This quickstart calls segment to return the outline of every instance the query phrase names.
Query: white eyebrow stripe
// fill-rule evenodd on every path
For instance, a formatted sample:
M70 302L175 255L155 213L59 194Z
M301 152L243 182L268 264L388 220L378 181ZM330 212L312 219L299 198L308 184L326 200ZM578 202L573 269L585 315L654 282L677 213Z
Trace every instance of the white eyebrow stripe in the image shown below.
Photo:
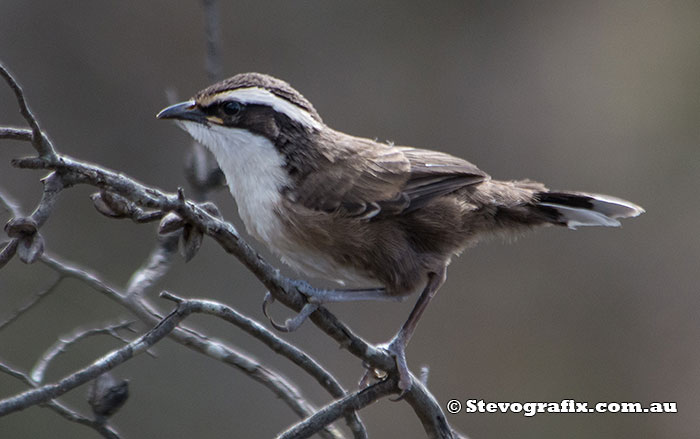
M284 114L290 118L306 126L317 129L321 129L321 123L312 117L310 113L286 100L275 95L266 89L254 87L248 88L240 88L218 94L216 98L219 101L231 98L236 100L244 104L256 104L269 106L276 111Z

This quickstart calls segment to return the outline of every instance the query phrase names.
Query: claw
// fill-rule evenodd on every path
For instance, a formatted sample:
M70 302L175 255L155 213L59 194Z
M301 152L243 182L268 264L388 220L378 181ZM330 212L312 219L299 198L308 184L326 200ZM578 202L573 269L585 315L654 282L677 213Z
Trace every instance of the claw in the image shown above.
M275 300L271 293L268 291L265 296L262 305L262 311L265 317L269 319L270 320L272 320L267 310L268 306L275 302Z
M380 346L379 347L387 352L395 358L398 375L398 387L400 392L396 398L390 400L395 401L401 400L410 389L412 385L412 377L407 365L405 350L405 344L400 337L397 336L388 343ZM367 370L360 380L359 387L362 388L369 386L371 380L381 380L387 377L386 372L373 368L366 364L362 364Z
M284 332L292 332L298 329L310 315L318 309L319 305L312 303L306 303L298 314L292 318L286 319L284 324L277 323L268 313L268 306L275 302L275 298L268 291L263 301L262 307L263 309L263 313L270 322L273 327L279 331Z

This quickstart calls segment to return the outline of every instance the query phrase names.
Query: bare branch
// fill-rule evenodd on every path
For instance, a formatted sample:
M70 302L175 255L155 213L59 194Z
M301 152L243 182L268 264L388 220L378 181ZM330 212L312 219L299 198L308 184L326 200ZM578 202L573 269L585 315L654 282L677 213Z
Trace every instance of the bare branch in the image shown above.
M0 322L0 330L18 318L22 314L28 310L33 306L38 303L41 299L45 297L56 289L63 279L63 276L58 276L48 287L44 289L33 295L33 297L26 303L17 309L13 312L4 320Z
M181 344L187 347L223 363L236 368L242 371L251 378L265 386L286 403L299 417L311 416L316 410L287 379L275 372L271 371L250 358L239 353L219 341L210 340L190 329L185 329L172 332L171 337ZM341 433L333 429L333 437L342 437ZM328 433L324 437L329 437Z
M18 140L25 141L32 141L32 131L27 129L14 128L10 127L2 127L0 130L0 139Z
M8 262L10 261L15 254L19 243L17 239L12 239L4 245L0 251L0 269ZM9 211L13 218L19 216L19 207L17 203L12 200L8 194L3 191L0 191L0 201L8 212Z
M404 398L414 411L423 425L428 437L433 438L454 438L452 430L447 421L440 405L422 383L412 375L412 385L410 390L405 394Z
M233 324L262 342L275 352L287 358L306 372L335 398L345 397L346 392L332 374L326 370L312 358L298 348L280 338L255 321L222 304L206 300L183 299L164 291L160 297L180 303L187 303L192 305L195 312L213 315ZM360 420L355 413L346 413L346 423L358 437L367 437L366 431Z
M4 206L5 210L9 212L14 217L19 216L19 204L14 200L11 197L7 192L0 189L0 203Z
M27 375L20 371L6 364L4 361L0 360L0 372L4 373L18 379L22 381L26 384L30 386L36 386L32 381Z
M160 319L159 313L146 300L137 300L141 294L166 272L170 263L169 259L177 252L177 234L159 235L159 244L150 255L146 264L133 275L126 294L107 284L96 275L83 268L77 267L55 256L43 255L40 261L66 277L76 278L115 301L126 307L143 321L154 323ZM281 375L268 369L252 359L221 342L212 340L190 328L180 325L169 336L184 346L211 358L238 369L270 390L283 401L300 417L307 417L315 412L315 408L304 399L297 388ZM324 432L324 437L342 437L339 432L332 430L332 432Z
M105 438L112 439L119 439L120 437L117 432L103 422L99 422L83 416L56 400L51 400L41 405L51 409L69 421L78 423L94 429ZM36 383L32 381L30 377L24 373L15 369L0 361L0 371L16 378L28 385L32 387L37 387Z
M33 405L44 403L61 395L72 389L93 379L105 372L112 369L133 357L142 353L173 331L177 324L192 312L185 307L180 305L161 321L157 325L142 336L125 346L113 351L97 360L90 365L68 376L53 384L43 386L0 401L0 417L16 411L24 409Z
M143 297L147 291L167 273L173 262L173 256L177 254L180 232L176 231L171 233L157 235L158 242L146 261L138 270L133 273L126 287L126 296L131 299Z
M19 240L13 239L3 247L0 251L0 268L4 267L12 258L15 255Z
M193 307L193 312L216 316L236 326L262 342L275 352L288 359L305 371L311 376L333 396L338 397L344 396L346 392L340 385L335 378L313 359L296 347L285 341L255 321L239 313L235 310L227 306L214 301L193 299L184 299L167 292L162 292L160 297L179 303L185 303Z
M171 194L167 195L156 189L145 186L123 175L87 162L77 161L65 156L49 158L31 157L11 160L13 166L28 169L53 169L63 172L66 184L90 184L96 187L112 191L125 197L141 206L155 209L167 206L168 208L162 210L175 210L180 204L176 196Z
M15 95L17 100L20 112L31 128L32 134L31 141L40 156L46 157L49 156L55 156L55 152L51 143L48 138L41 129L36 119L27 105L24 94L21 87L16 81L10 72L0 62L0 74L11 88Z
M113 336L121 340L116 331L122 329L129 327L134 322L130 321L126 321L104 327L86 329L88 330L77 330L73 333L56 341L41 357L30 373L31 380L40 384L43 380L45 372L51 362L59 355L65 352L71 345L76 343L85 338L100 334L105 334Z
M137 223L146 223L161 220L165 214L163 211L145 211L129 200L118 195L102 189L101 191L90 196L96 209L104 215L113 218L128 218Z
M307 438L318 432L325 426L333 422L345 414L353 412L361 409L383 397L396 392L397 384L392 380L386 380L374 384L361 390L336 401L330 404L318 411L312 416L304 420L290 428L276 438L279 439L302 439Z
M63 260L56 256L52 256L46 253L38 259L43 263L57 272L64 277L77 279L87 284L92 288L109 298L123 305L126 301L125 296L115 288L102 281L98 276L89 272L82 268L73 265Z
M58 195L65 187L61 178L55 171L48 176L42 180L44 187L41 199L35 210L30 217L24 218L19 217L16 207L11 211L15 217L12 221L27 223L31 223L33 228L32 234L27 234L24 236L13 236L13 238L0 252L0 269L19 251L19 256L24 262L31 263L35 261L43 252L43 239L38 233L38 228L42 226L48 218L56 203ZM4 203L9 207L11 204Z
M59 402L54 400L47 403L45 405L53 410L64 418L70 421L85 425L94 429L103 437L109 439L120 439L119 434L108 425L106 423L91 419L81 415Z
M59 174L54 172L42 179L43 187L42 197L34 212L31 214L30 218L36 222L40 228L47 220L54 208L60 193L66 186L62 178Z

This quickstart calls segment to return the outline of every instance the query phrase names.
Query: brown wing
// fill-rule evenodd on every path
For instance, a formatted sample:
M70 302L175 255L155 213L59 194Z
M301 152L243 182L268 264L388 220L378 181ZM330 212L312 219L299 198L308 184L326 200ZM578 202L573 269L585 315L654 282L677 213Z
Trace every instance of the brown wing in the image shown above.
M421 208L433 198L448 194L466 186L480 183L490 178L489 176L468 161L441 152L405 147L397 147L409 161L411 168L409 178L402 190L409 198L410 204L406 207L406 212Z
M354 138L353 147L319 169L308 174L300 183L296 192L296 200L311 209L370 219L383 216L405 213L420 208L436 197L451 193L462 187L479 183L490 178L471 163L444 153L407 147L396 147L378 143L365 139Z

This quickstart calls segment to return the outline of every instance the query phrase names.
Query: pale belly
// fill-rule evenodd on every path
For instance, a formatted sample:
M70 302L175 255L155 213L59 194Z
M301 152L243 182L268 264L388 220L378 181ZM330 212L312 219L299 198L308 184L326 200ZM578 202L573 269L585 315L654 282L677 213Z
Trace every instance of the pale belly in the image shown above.
M350 267L341 265L325 254L292 241L284 234L284 225L274 208L263 215L269 221L263 222L255 220L256 216L249 214L243 204L239 202L239 213L249 234L262 243L284 263L299 273L305 276L336 282L345 287L359 288L380 287L380 282ZM258 211L262 206L256 202L256 207Z

